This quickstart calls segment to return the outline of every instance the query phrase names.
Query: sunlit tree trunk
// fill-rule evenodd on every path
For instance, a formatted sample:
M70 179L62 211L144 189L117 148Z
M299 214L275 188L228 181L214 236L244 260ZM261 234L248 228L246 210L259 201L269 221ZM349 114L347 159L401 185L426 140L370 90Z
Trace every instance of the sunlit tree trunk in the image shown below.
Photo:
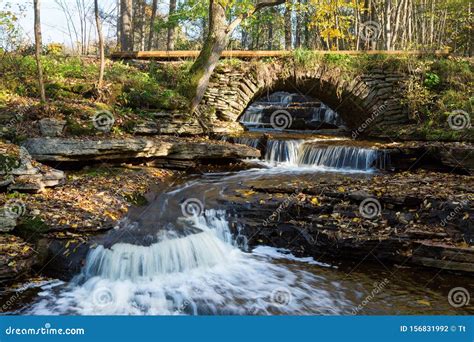
M284 18L285 39L285 49L287 50L291 50L292 48L293 33L292 30L292 1L288 1L287 5L285 9Z
M209 83L210 78L224 50L227 46L231 35L235 28L239 26L242 21L249 16L264 8L283 4L286 0L259 0L251 12L243 14L230 23L227 23L226 12L228 0L210 0L209 9L209 32L202 49L199 55L190 70L190 81L188 91L188 95L190 99L190 112L194 113L202 99Z
M175 46L175 37L176 29L174 23L170 23L172 24L168 27L167 46L167 50L174 50ZM168 19L169 21L174 14L176 10L176 4L177 6L176 0L170 0L169 11Z
M132 0L121 0L121 13L120 17L121 37L121 49L124 51L133 51L133 43L132 20Z
M37 65L37 69L39 88L41 101L42 103L46 102L45 88L44 81L41 59L42 39L41 26L40 4L40 0L34 0L34 24L35 46L35 56Z
M153 42L155 30L155 24L156 16L157 12L158 0L153 0L152 7L152 11L150 21L150 29L148 41L148 50L152 50L153 46Z
M94 10L97 29L98 38L99 44L100 66L99 76L98 83L98 87L99 91L102 88L103 84L104 73L105 67L105 59L104 40L101 21L100 22L99 9L98 0L94 0Z

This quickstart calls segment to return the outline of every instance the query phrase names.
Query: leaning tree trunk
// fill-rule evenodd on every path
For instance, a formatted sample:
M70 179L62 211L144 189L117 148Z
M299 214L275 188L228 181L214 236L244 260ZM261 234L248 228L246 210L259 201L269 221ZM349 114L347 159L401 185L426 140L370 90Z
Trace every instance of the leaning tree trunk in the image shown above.
M230 34L227 29L226 15L224 6L218 2L211 0L209 8L210 21L209 22L209 31L208 36L198 57L190 70L191 77L190 84L191 100L190 109L193 114L203 97L209 82L211 76L215 68L222 53L228 44Z
M44 81L42 65L41 60L42 38L41 30L40 9L40 0L34 0L34 24L35 46L35 55L37 66L38 81L39 85L40 95L41 101L42 103L46 102L45 88Z
M210 0L209 9L209 32L202 49L199 55L190 70L190 81L188 91L188 95L190 99L190 113L194 114L203 97L209 83L210 78L217 64L222 53L227 46L231 35L234 30L244 19L260 10L264 8L283 4L287 0L258 0L254 9L250 12L240 16L231 23L227 25L226 16L226 7L228 4L228 0Z

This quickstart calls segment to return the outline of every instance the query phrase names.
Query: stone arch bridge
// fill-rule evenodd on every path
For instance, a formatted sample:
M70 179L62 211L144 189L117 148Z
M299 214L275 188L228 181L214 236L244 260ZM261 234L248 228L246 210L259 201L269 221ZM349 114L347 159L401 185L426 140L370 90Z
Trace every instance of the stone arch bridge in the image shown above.
M222 63L216 68L199 109L204 113L216 113L213 119L227 127L237 122L239 117L251 103L266 93L283 90L306 95L316 98L327 104L339 113L349 129L356 130L362 127L367 131L376 126L382 128L387 125L403 124L408 122L408 110L403 104L403 86L406 75L382 69L371 70L370 73L361 73L352 77L337 67L332 67L322 64L307 68L297 67L288 67L288 61L275 59L270 62L259 61L255 62Z

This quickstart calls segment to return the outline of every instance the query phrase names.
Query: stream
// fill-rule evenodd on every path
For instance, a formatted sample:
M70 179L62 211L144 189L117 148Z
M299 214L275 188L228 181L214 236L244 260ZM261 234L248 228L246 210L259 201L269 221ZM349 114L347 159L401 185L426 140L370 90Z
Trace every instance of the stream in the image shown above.
M322 104L312 109L305 120L313 122L310 131L292 129L276 130L267 124L264 113L269 107L287 107L296 101L305 101L313 105L315 100L299 99L295 94L277 93L255 103L243 115L241 120L251 132L239 137L225 137L221 139L256 147L264 145L264 157L260 160L249 160L250 167L246 170L190 176L183 181L154 193L149 204L141 208L132 208L128 216L118 227L99 238L89 252L82 271L70 282L52 280L29 288L28 303L23 303L12 313L42 315L260 315L436 314L471 313L467 308L455 309L447 301L448 290L457 284L467 285L461 276L443 274L443 281L436 281L436 271L389 266L370 262L353 263L331 260L316 260L311 257L297 257L289 250L263 245L248 245L248 237L241 233L242 223L233 207L233 198L236 192L267 183L291 183L298 179L345 177L369 177L388 168L390 161L384 153L372 147L370 143L354 144L343 134L326 134L315 131L315 127L342 132L345 127L335 111ZM273 132L272 138L262 141L264 132Z

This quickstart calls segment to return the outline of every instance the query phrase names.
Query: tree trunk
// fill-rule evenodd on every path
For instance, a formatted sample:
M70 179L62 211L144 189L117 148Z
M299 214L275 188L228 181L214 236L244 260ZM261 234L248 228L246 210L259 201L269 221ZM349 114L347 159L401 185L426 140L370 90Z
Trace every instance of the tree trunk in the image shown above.
M150 29L148 43L148 50L152 50L153 46L154 33L155 29L155 27L154 29L156 17L158 2L158 0L153 0L152 6L152 10L150 22Z
M385 26L385 49L387 50L391 50L392 31L391 18L392 7L391 0L385 0L384 22Z
M132 0L121 0L121 14L120 18L121 36L121 49L124 51L133 51L133 43L132 20Z
M285 49L287 50L291 50L292 48L292 4L290 0L285 9L284 18L285 25L284 23L285 33Z
M43 71L41 61L42 37L41 30L40 7L40 0L34 0L34 24L35 46L35 55L37 66L38 79L40 94L41 102L44 103L46 102L45 87L44 82Z
M301 13L298 13L298 10L296 13L296 20L295 39L295 46L296 48L300 48L301 46L301 42L302 26L302 22ZM297 0L298 8L300 8L301 2L301 0Z
M194 93L191 94L191 111L193 114L203 97L211 76L223 51L227 45L230 37L226 31L227 27L225 9L223 5L216 1L210 0L209 13L210 18L209 23L209 31L208 36L198 57L190 70L191 76L191 91Z
M226 5L227 1L221 0L210 0L209 7L209 32L203 47L199 55L190 70L190 81L188 91L188 95L190 99L190 113L194 114L203 97L209 83L210 78L217 64L222 53L228 44L231 34L240 23L247 17L264 8L283 4L286 0L262 0L258 2L255 8L252 12L240 16L234 20L231 24L227 24L226 15Z
M97 29L99 45L100 63L100 67L98 83L98 87L99 91L102 88L103 84L104 73L105 67L105 58L104 41L101 20L100 22L99 9L98 0L94 0L94 5L95 17Z
M269 25L268 30L267 49L267 50L271 50L273 49L274 31L274 26L272 21L270 21L268 25ZM276 11L270 11L270 12L272 15L276 15Z
M167 50L174 50L175 46L175 35L176 29L174 23L170 23L172 24L168 27L167 46ZM168 21L170 21L170 19L174 14L176 10L177 0L170 0L169 10Z
M229 41L231 34L242 21L249 16L264 8L284 4L285 0L259 0L253 11L240 16L231 23L227 25L226 12L227 0L210 0L209 5L209 32L201 52L191 68L188 95L190 99L190 108L191 114L194 114L205 93L212 74L221 56Z

